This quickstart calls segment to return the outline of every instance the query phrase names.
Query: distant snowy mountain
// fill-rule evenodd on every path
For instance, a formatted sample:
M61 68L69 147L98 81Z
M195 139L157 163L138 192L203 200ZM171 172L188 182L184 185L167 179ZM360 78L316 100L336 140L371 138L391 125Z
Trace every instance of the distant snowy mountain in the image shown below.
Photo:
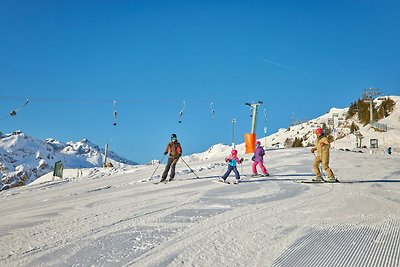
M17 185L28 184L37 178L45 174L53 171L54 164L58 161L62 162L65 168L88 168L102 166L105 151L86 139L75 143L71 142L63 143L54 139L48 139L44 141L33 138L19 131L10 134L2 135L0 141L0 188L5 185L15 186ZM122 167L126 165L137 165L137 163L123 158L111 151L108 151L108 160L114 167Z

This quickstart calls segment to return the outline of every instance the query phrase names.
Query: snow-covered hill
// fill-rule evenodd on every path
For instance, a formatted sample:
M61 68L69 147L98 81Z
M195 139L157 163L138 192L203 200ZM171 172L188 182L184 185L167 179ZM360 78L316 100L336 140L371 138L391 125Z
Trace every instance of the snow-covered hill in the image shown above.
M104 149L100 148L86 139L78 142L71 142L63 143L54 139L48 139L44 141L33 138L19 131L13 133L1 136L0 143L0 188L5 185L12 186L23 184L28 184L43 175L53 171L54 164L58 161L62 162L65 168L89 168L102 166L104 157ZM108 161L112 163L114 167L122 167L126 165L137 165L137 163L130 161L119 156L113 152L109 151L108 156Z
M389 116L379 121L379 123L383 123L387 125L389 131L383 132L375 129L368 124L364 126L355 118L346 119L347 112L349 108L332 108L325 114L312 120L295 125L293 125L286 129L280 129L274 134L265 137L257 138L266 149L283 148L287 148L292 147L292 144L296 138L301 139L303 146L314 146L316 136L314 133L315 129L324 125L328 125L328 120L333 120L335 130L331 132L334 136L335 140L332 144L332 149L338 149L338 150L370 152L370 139L378 139L379 148L373 150L374 153L385 154L388 147L392 147L393 153L400 154L400 96L390 96L390 98L396 102L394 109ZM231 147L226 145L216 144L211 147L206 151L188 156L186 160L190 162L204 161L212 158L216 160L222 159L230 153ZM361 144L361 148L357 148L356 141L356 135L351 132L350 127L353 123L359 127L357 134L363 136ZM245 144L237 144L236 148L242 156L245 154ZM382 98L376 98L373 103L378 106L382 103ZM244 158L251 158L248 155Z
M350 133L350 127L353 123L359 127L358 133L363 137L361 147L370 148L370 139L377 139L381 153L391 146L396 151L400 150L400 96L390 96L390 98L396 102L393 112L387 117L378 122L387 125L389 131L383 132L378 130L368 124L364 126L355 118L346 119L348 108L338 109L340 108L332 108L325 114L315 119L300 124L294 125L286 129L280 129L278 132L267 137L258 139L268 147L291 147L293 142L297 138L302 139L303 146L310 146L314 144L316 136L313 134L315 129L322 126L324 124L328 125L329 120L333 121L335 131L331 133L334 135L335 140L331 146L337 149L352 150L357 150L356 135ZM377 107L382 101L379 97L373 101Z

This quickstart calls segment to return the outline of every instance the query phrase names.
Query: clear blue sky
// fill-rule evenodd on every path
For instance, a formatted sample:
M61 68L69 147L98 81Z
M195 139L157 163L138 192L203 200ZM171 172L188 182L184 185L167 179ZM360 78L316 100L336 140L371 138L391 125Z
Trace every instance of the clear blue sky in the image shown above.
M371 87L382 89L385 94L400 95L400 4L399 0L367 1L134 1L0 1L0 118L29 98L31 102L15 116L0 120L0 131L7 133L19 129L32 136L42 139L50 137L66 142L87 138L102 147L108 142L111 149L122 156L141 163L160 158L171 133L177 133L186 154L203 151L215 143L231 144L231 119L235 117L236 144L243 142L243 134L251 131L250 111L245 102L262 101L257 128L258 137L264 136L263 127L268 126L268 134L289 126L293 112L297 120L309 119L322 115L331 107L346 107L360 96L363 89ZM113 126L113 100L117 100L117 126ZM186 102L182 124L177 123L183 100ZM215 120L211 115L210 102L214 102ZM264 107L268 115L268 122L264 122Z

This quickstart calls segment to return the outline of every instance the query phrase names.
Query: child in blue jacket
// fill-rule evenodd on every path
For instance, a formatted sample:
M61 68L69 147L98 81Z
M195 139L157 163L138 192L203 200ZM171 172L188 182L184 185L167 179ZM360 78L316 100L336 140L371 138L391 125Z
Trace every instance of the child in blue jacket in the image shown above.
M242 163L243 162L243 158L239 159L237 156L238 151L235 149L234 148L231 152L231 155L226 158L225 159L225 160L228 164L228 169L225 174L221 177L220 181L223 182L225 182L227 178L230 174L233 170L234 171L236 179L235 183L239 183L240 181L240 175L237 169L237 165Z

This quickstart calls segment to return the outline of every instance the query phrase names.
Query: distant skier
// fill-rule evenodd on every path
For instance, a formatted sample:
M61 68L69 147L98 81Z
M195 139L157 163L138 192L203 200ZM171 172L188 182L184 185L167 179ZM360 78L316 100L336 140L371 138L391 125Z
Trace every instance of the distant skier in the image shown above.
M253 162L252 167L252 173L253 171L252 177L258 176L257 169L257 165L259 165L261 169L262 173L262 176L269 176L269 174L263 163L263 156L265 155L265 151L263 147L262 148L261 143L262 142L258 141L256 143L256 148L254 152L254 154L252 158Z
M234 171L236 180L235 183L239 183L240 181L240 175L238 170L237 169L237 165L242 163L243 162L243 158L239 159L237 156L238 152L235 148L231 152L230 156L228 156L225 160L228 164L228 169L226 172L220 179L221 182L225 182L227 178L230 174L233 170Z
M335 177L334 174L329 166L330 146L330 141L326 135L325 136L324 132L322 128L317 128L315 131L316 136L317 134L317 139L315 143L315 147L311 148L311 153L313 153L317 150L317 155L314 160L313 169L316 176L312 181L321 182L323 181L321 173L319 166L322 162L322 165L323 169L327 172L328 178L329 179L325 182L338 182Z
M387 151L388 155L391 155L392 153L392 148L390 147L388 147Z
M175 168L178 161L182 154L182 148L180 143L178 142L176 134L172 134L171 137L171 142L169 142L165 150L164 155L166 155L169 153L168 161L164 171L161 178L160 182L164 182L166 179L168 175L169 170L171 169L169 182L173 180L175 176Z

